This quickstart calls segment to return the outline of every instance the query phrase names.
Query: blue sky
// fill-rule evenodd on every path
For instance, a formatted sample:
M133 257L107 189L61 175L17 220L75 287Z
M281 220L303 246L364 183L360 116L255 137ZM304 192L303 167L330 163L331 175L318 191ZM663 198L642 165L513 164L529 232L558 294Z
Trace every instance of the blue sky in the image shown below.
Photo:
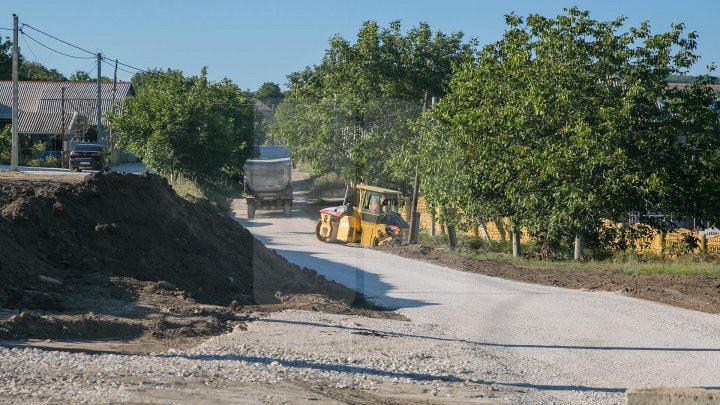
M513 12L522 15L536 13L552 16L573 5L591 11L593 19L608 20L623 14L633 26L647 19L654 32L667 31L673 22L682 22L700 35L697 51L703 58L691 73L705 73L707 63L720 61L720 0L678 1L655 0L553 1L482 1L460 0L426 1L392 0L345 1L339 0L296 1L287 0L253 1L209 0L202 1L159 0L88 1L11 0L0 6L0 27L12 27L12 13L18 14L20 21L87 49L140 68L155 67L181 69L187 74L198 73L202 66L208 66L211 80L228 77L244 89L255 89L266 80L284 85L287 74L320 62L330 36L337 34L351 40L364 20L375 20L382 26L395 19L401 20L405 29L423 21L444 32L461 31L483 44L499 39L504 29L504 15ZM20 39L25 56L69 75L78 69L95 71L94 62L57 55L30 41ZM82 53L28 30L34 38L65 52L78 55ZM120 71L119 78L127 80L131 75ZM103 65L103 75L109 73L109 68Z

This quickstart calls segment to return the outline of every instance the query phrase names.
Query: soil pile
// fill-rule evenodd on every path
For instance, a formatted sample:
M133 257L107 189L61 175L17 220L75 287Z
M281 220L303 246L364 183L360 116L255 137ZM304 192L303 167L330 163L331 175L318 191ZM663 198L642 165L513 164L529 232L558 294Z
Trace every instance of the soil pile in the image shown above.
M347 302L365 302L354 291L316 275L314 271L293 265L258 242L249 232L205 200L189 201L179 198L163 177L150 174L138 175L112 173L91 175L76 183L56 181L10 181L0 178L0 307L61 310L76 307L77 293L85 288L104 286L108 300L119 294L113 279L128 278L145 282L167 282L188 298L199 303L225 306L234 305L281 303L279 297L296 294L320 294L332 300Z

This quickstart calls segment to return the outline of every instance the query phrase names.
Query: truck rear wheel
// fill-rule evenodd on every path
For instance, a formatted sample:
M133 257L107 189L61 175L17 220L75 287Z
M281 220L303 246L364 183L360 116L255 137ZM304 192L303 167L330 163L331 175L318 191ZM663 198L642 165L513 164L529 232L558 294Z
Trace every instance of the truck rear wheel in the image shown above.
M283 212L285 217L291 217L292 213L292 206L291 201L285 201L283 204Z
M248 202L247 205L247 215L248 219L253 219L255 216L256 207L254 202Z

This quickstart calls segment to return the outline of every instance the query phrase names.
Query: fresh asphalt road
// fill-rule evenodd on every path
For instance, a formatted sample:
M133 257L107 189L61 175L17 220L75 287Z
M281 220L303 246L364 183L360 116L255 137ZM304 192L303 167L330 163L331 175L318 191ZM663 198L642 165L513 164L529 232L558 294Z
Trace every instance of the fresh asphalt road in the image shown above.
M521 386L558 393L620 393L629 388L641 386L678 386L720 389L720 316L682 309L662 304L627 297L614 293L581 291L529 284L458 271L373 250L319 242L314 235L315 220L295 206L293 218L285 218L278 212L258 211L254 220L239 219L241 223L266 245L296 264L314 269L327 277L364 293L375 303L398 310L414 322L438 325L452 339L475 344L488 349L496 360L513 375L522 377ZM245 218L244 203L236 199L234 209L238 218Z

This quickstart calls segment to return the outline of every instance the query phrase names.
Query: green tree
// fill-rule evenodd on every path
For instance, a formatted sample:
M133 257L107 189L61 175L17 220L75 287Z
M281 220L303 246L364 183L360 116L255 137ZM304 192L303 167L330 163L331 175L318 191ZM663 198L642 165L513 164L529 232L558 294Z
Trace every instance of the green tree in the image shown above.
M0 39L0 80L12 80L12 42L7 36L4 40Z
M674 25L669 33L651 34L646 23L620 33L625 19L602 22L591 19L589 13L573 8L553 19L533 14L524 19L514 15L507 16L508 29L501 40L485 47L474 65L467 64L452 80L450 94L422 118L423 146L421 157L426 180L423 189L432 200L455 203L458 208L489 218L508 216L514 229L525 226L551 249L562 249L568 239L575 240L577 258L583 254L584 240L600 226L601 219L622 220L629 211L644 213L660 211L677 215L700 214L708 220L717 218L716 198L709 190L718 184L718 137L712 134L718 116L708 106L713 99L705 78L682 90L667 87L668 76L683 73L695 62L695 33L684 34L683 25ZM649 216L642 221L653 222Z
M275 138L283 140L289 147L295 157L310 164L317 173L339 172L348 179L376 182L406 184L415 174L411 163L416 135L407 124L419 116L423 106L433 96L441 97L446 91L454 66L472 59L474 42L464 43L462 33L445 34L432 30L425 22L403 33L399 21L392 22L387 28L380 28L373 20L363 23L353 44L339 36L332 37L325 55L320 64L289 75L289 90L284 101L279 106L270 132Z
M205 67L199 76L186 77L179 71L164 72L158 70L135 75L132 82L137 94L123 103L120 114L111 119L117 144L137 155L149 166L161 173L173 176L180 174L190 175L201 180L211 181L224 174L233 176L241 173L243 164L249 155L252 138L252 110L240 89L227 78L217 83L208 81Z
M90 75L90 73L80 70L78 70L69 77L68 81L83 82L96 82L97 80L96 75ZM105 76L101 76L101 83L111 83L112 79Z
M70 74L69 81L78 82L87 82L94 81L94 78L87 72L80 70L78 70L71 75Z
M19 79L22 80L47 81L67 81L67 78L55 69L49 69L43 65L37 62L31 62L25 61L19 68Z
M280 88L276 83L270 82L264 82L254 94L254 97L264 102L273 104L277 104L283 98L283 94Z
M0 132L0 164L10 164L11 144L11 124L6 124Z
M18 74L19 80L55 81L65 81L68 79L55 69L50 69L38 62L27 61L22 54L21 49L19 49L19 65ZM0 80L12 80L12 42L8 37L4 40L0 40Z

